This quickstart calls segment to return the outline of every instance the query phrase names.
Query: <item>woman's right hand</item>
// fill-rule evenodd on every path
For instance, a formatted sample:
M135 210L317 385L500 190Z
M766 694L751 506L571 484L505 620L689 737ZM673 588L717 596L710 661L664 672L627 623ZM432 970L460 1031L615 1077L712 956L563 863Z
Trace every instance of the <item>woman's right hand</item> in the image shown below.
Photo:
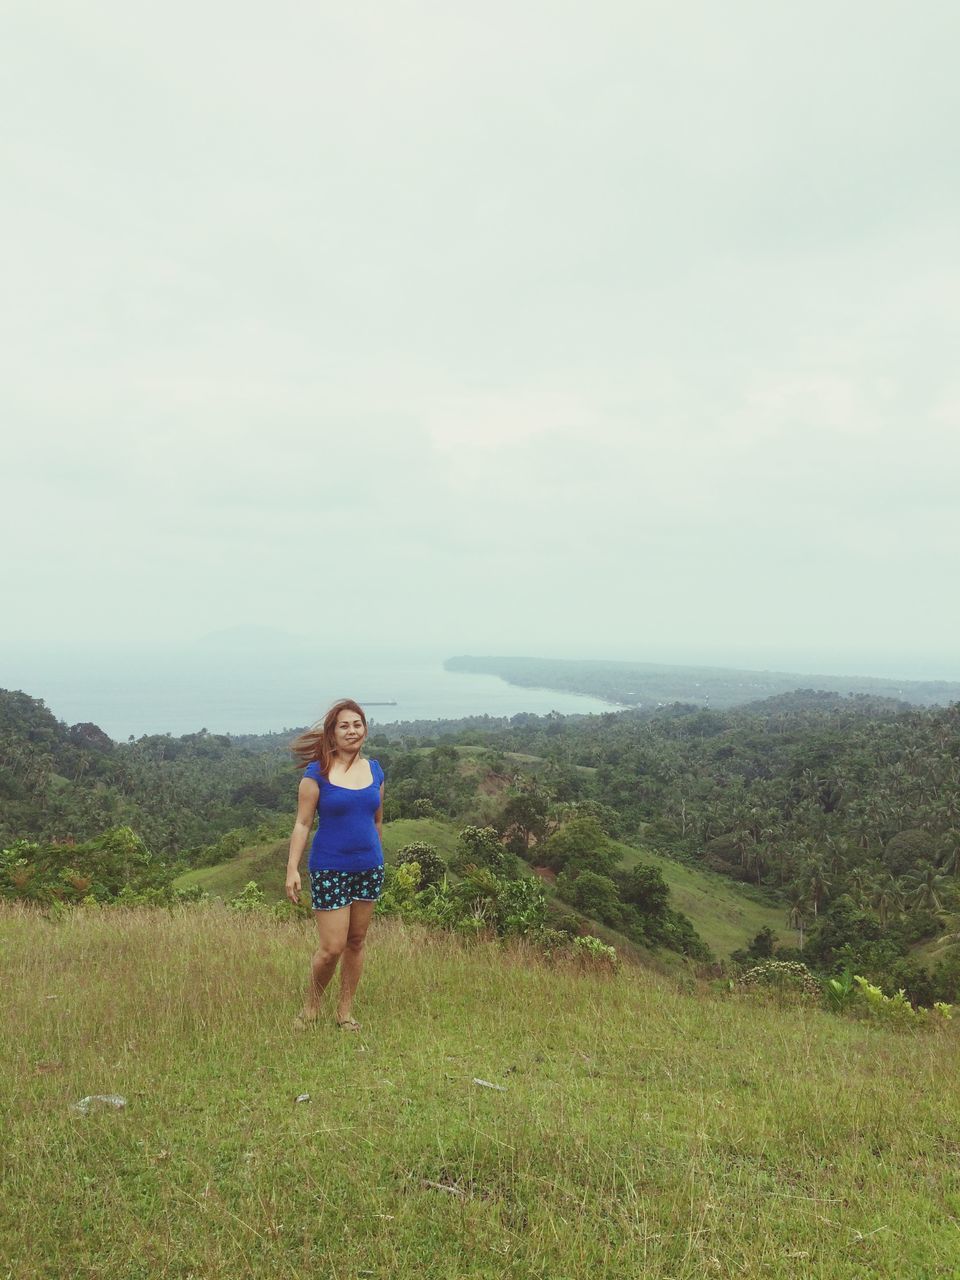
M301 878L298 870L288 870L287 875L285 888L287 896L293 905L299 905L300 901L301 883Z

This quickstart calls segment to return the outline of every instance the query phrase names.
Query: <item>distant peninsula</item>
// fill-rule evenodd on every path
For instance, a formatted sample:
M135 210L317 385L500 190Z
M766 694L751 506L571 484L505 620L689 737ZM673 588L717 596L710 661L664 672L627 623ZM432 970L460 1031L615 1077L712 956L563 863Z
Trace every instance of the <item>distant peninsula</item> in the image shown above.
M960 701L960 682L914 681L858 676L815 675L775 671L742 670L718 667L677 666L638 662L510 657L455 656L444 661L444 668L452 672L494 675L515 686L544 688L587 695L627 707L653 708L678 702L723 709L800 690L889 700L912 705L946 705Z

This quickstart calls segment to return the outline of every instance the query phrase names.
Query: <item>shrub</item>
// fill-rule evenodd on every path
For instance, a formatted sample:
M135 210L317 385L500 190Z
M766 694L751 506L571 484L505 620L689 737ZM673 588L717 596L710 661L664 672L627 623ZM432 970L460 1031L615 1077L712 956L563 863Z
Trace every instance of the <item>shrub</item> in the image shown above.
M211 895L198 884L194 884L187 887L173 889L172 894L173 900L178 903L203 903L210 900Z
M632 904L644 915L663 915L667 909L670 891L659 868L652 864L640 863L617 877L620 895L623 901Z
M615 971L619 968L619 957L614 947L605 944L599 939L591 935L575 938L572 945L573 953L581 962L597 968Z
M311 918L312 913L312 906L310 902L301 902L294 905L290 900L285 898L274 903L269 912L273 919L282 922L296 922Z
M551 930L562 933L570 937L575 937L580 934L581 920L577 914L556 901L552 901L547 904L546 911L546 921Z
M856 997L857 990L852 973L848 969L838 978L828 979L824 987L824 991L828 1007L832 1012L841 1013L847 1010L853 1003Z
M552 928L544 926L527 936L548 958L572 951L572 936L567 932Z
M912 869L917 863L936 861L937 847L934 837L927 831L921 828L910 828L896 834L890 838L883 850L883 859L886 866L893 875L901 876Z
M606 924L616 927L622 923L623 914L616 884L608 877L585 870L574 879L569 872L564 871L558 878L556 884L557 891L563 899L569 902L579 910Z
M667 946L695 960L709 962L714 959L710 948L697 932L690 918L678 911L668 910L657 935L653 939L662 942ZM660 922L657 917L647 917L647 928Z
M440 884L446 874L446 865L435 846L424 841L415 841L401 848L396 857L396 866L415 862L420 866L420 887Z
M375 914L382 915L394 913L408 915L413 912L421 875L419 864L415 862L410 862L397 866L385 866L383 890L375 906Z
M494 827L479 827L469 826L460 831L454 864L457 871L464 872L470 866L487 868L496 873L502 872L508 865L508 853L504 848Z
M503 882L499 898L498 933L524 935L540 930L544 925L546 914L546 900L544 890L540 881L531 877Z
M766 960L746 971L740 978L737 985L740 990L746 992L773 992L781 996L793 996L801 998L822 997L821 986L807 967L801 963L772 960Z
M860 975L854 975L858 998L856 1002L858 1010L870 1019L901 1028L916 1025L920 1019L920 1013L911 1006L902 988L892 996L886 996L879 987L872 984Z
M251 880L245 886L243 890L228 902L230 909L240 912L247 912L262 909L265 904L265 895L255 881Z

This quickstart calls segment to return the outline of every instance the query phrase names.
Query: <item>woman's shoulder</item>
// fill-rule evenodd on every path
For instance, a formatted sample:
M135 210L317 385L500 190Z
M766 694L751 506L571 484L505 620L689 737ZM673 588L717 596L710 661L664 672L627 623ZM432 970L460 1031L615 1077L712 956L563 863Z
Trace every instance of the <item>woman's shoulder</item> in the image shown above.
M371 758L369 761L374 782L379 783L383 783L385 775L382 767L377 759Z
M319 761L312 761L306 765L302 777L307 778L320 783L323 779L323 775L320 770L320 765Z

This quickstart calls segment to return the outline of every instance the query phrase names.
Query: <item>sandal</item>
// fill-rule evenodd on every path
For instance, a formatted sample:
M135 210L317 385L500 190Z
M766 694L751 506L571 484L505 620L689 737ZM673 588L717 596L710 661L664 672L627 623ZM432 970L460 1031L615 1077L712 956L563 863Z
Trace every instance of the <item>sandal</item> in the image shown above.
M316 1016L312 1018L307 1018L301 1010L295 1017L292 1024L292 1029L298 1031L305 1031L316 1025L318 1020Z
M338 1028L342 1030L345 1029L359 1032L361 1028L358 1022L351 1018L344 1019L342 1020L338 1018L337 1023Z

